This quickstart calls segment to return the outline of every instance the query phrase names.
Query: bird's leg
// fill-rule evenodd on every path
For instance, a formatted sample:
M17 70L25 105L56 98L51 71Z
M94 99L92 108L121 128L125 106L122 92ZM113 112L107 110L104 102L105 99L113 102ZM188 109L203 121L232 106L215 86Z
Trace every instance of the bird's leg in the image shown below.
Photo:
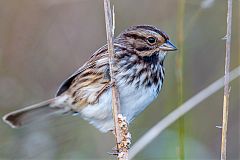
M117 156L119 153L119 149L118 151L117 146L115 146L112 148L112 152L108 152L109 155L112 155Z
M118 156L119 154L119 152L107 152L108 154L114 156Z
M119 152L119 149L118 151L117 146L115 146L112 148L112 152L108 152L109 155L118 156Z

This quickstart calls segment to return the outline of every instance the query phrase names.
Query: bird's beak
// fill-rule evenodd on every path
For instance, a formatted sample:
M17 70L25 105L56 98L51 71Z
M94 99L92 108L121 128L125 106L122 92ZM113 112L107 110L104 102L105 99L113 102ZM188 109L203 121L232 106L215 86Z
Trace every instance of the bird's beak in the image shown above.
M164 51L173 51L177 50L176 46L172 44L168 39L166 42L162 44L159 48Z

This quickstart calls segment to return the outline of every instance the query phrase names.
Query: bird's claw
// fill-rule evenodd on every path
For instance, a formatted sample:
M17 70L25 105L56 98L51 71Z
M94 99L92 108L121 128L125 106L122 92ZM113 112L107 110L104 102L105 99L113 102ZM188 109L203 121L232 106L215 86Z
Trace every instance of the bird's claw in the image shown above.
M115 151L117 152L107 152L108 154L114 156L118 156L119 154L119 152Z
M115 145L112 149L112 152L107 152L109 155L118 156L119 152L119 151Z

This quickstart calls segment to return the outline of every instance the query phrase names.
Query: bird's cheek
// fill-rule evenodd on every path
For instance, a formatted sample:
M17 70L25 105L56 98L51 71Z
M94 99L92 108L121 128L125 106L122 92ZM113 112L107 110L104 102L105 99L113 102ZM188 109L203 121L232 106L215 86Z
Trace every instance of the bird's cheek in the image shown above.
M142 57L147 56L147 53L144 51L139 51L135 49L135 52L137 55Z

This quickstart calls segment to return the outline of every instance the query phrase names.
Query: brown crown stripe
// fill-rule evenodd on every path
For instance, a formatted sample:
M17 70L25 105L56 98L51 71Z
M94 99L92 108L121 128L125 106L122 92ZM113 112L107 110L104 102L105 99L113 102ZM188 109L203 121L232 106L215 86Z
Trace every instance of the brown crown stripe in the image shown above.
M161 31L160 30L155 28L151 26L146 26L148 25L144 26L136 26L136 28L149 30L157 33L161 35L161 36L166 40L164 41L169 40L169 38L167 34L165 32Z

